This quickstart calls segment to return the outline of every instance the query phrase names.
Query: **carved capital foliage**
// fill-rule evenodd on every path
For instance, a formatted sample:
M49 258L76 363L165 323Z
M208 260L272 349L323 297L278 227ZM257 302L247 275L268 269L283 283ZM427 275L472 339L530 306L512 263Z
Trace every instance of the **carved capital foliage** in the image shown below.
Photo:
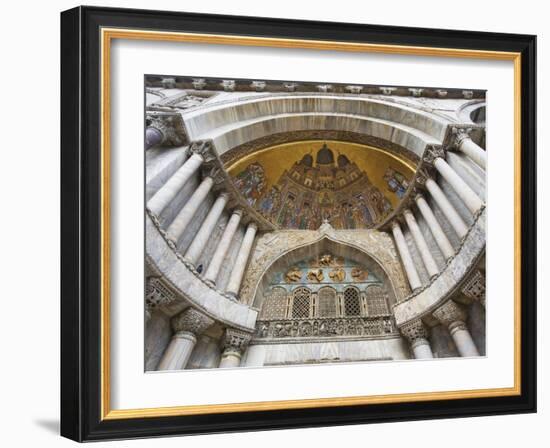
M179 113L169 112L170 113L162 112L147 112L147 126L154 128L161 132L162 136L161 144L164 146L181 146L187 143L187 137L184 126L182 117Z
M156 308L160 306L169 304L176 300L177 296L175 292L171 288L164 284L160 277L148 277L146 281L145 294L145 303L148 311Z
M229 328L225 332L222 341L222 348L224 352L236 352L240 354L244 352L250 341L252 337L252 335L243 331Z
M426 340L427 336L427 332L425 327L422 321L418 319L405 324L399 328L404 337L408 339L411 344L413 344L421 340L422 342Z
M190 152L193 154L197 154L202 156L206 163L215 160L215 154L213 149L213 145L211 140L198 140L192 142L190 146Z
M465 328L466 312L463 308L451 300L449 300L441 306L435 311L432 313L434 318L438 320L442 324L446 326L451 330L461 328Z
M188 332L193 334L196 336L202 333L214 323L214 320L194 308L189 308L181 313L173 317L171 322L174 332Z
M445 158L445 151L443 147L436 145L427 146L422 158L423 162L429 165L433 165L434 161L438 158Z
M471 138L471 134L473 130L472 128L457 127L453 127L451 131L452 133L451 147L454 148L460 146L460 145L465 139L469 139Z
M474 300L480 301L485 306L486 291L486 287L485 276L480 270L476 270L474 274L469 278L462 288L462 293L467 297Z

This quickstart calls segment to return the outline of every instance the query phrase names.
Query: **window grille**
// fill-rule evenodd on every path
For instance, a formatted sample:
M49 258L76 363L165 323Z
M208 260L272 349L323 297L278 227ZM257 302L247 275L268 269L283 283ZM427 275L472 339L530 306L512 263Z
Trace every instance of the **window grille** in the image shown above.
M337 305L336 296L336 291L332 288L328 287L324 287L319 290L318 295L318 317L334 317L337 315L336 312Z
M310 315L310 301L311 293L309 289L302 287L297 287L293 292L292 318L308 318Z
M359 292L356 288L349 287L344 290L344 300L345 316L357 316L361 315L360 297Z
M387 300L387 294L381 286L370 286L366 291L367 303L368 315L373 316L387 314L389 313L388 309Z
M264 303L262 307L262 319L282 319L286 318L287 314L287 292L284 288L280 287L274 287L271 292L265 299Z

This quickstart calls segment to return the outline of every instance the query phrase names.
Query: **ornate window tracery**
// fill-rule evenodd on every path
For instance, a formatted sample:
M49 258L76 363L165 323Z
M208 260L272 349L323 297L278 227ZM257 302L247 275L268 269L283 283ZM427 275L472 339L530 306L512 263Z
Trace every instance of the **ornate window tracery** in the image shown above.
M337 314L337 294L335 289L331 287L322 287L318 292L318 310L317 315L320 317L335 317Z
M283 319L287 317L288 303L287 292L284 288L280 287L273 287L270 293L266 298L264 304L262 308L261 318L266 319Z
M388 306L388 296L382 287L377 285L374 285L367 288L366 292L367 310L369 316L383 315L389 313Z
M292 318L305 318L310 316L311 296L310 290L304 287L298 287L293 291L292 312Z
M361 310L360 295L358 289L354 287L347 287L344 291L344 311L346 316L358 316L362 315Z

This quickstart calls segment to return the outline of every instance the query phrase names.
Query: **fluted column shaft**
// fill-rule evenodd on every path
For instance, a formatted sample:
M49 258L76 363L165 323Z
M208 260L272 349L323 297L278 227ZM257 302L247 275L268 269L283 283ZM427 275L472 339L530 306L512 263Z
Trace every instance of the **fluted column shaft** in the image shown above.
M403 213L403 214L420 254L427 272L431 278L438 274L439 270L422 233L412 212L407 208Z
M254 241L255 236L257 231L257 227L255 223L251 223L248 225L243 239L233 268L230 275L226 290L227 293L236 297L238 294L248 260Z
M429 178L426 181L426 187L457 234L462 239L467 233L469 229L454 207L447 198L445 194L433 179Z
M416 320L402 326L400 329L402 334L407 338L409 342L414 355L415 359L430 359L434 357L429 343L427 339L427 334L426 329L421 320Z
M472 214L476 213L483 205L483 202L477 195L468 185L454 170L442 157L436 157L433 163L434 166L445 180L449 183L458 196L465 204Z
M466 311L450 299L445 303L434 312L433 315L439 322L447 327L460 355L463 357L479 356L479 352L469 332L465 323L466 319Z
M429 205L423 196L419 194L415 199L417 206L428 225L429 228L438 246L446 259L448 259L454 255L454 250L452 246L440 225Z
M228 200L228 196L226 193L222 193L216 200L202 224L200 229L195 236L185 255L185 259L191 263L196 264L204 249L219 219Z
M147 204L147 208L153 213L158 216L175 197L181 189L198 169L205 159L198 153L195 153L185 161L185 162L170 178L150 199Z
M157 370L180 370L185 368L197 341L197 337L215 322L212 319L200 312L192 308L189 308L173 318L171 322L174 333L162 357Z
M400 225L395 221L392 224L392 231L397 247L400 256L411 288L414 291L422 286L418 273L416 269L408 248L407 244L402 232Z
M231 244L234 235L238 227L242 215L242 211L238 210L234 211L226 226L206 271L203 278L208 282L215 284L223 261Z
M202 182L191 196L167 229L167 235L169 239L177 243L181 237L197 211L206 198L214 183L213 177L205 177Z
M467 135L461 135L457 140L456 148L462 152L482 168L485 169L486 167L486 151L478 145Z

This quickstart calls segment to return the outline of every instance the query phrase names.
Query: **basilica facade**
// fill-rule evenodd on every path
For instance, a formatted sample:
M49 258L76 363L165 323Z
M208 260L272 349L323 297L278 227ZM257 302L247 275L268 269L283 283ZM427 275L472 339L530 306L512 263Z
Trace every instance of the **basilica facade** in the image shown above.
M204 369L485 356L485 187L486 183L485 92L457 89L306 83L274 81L148 76L145 83L145 320L145 371Z

